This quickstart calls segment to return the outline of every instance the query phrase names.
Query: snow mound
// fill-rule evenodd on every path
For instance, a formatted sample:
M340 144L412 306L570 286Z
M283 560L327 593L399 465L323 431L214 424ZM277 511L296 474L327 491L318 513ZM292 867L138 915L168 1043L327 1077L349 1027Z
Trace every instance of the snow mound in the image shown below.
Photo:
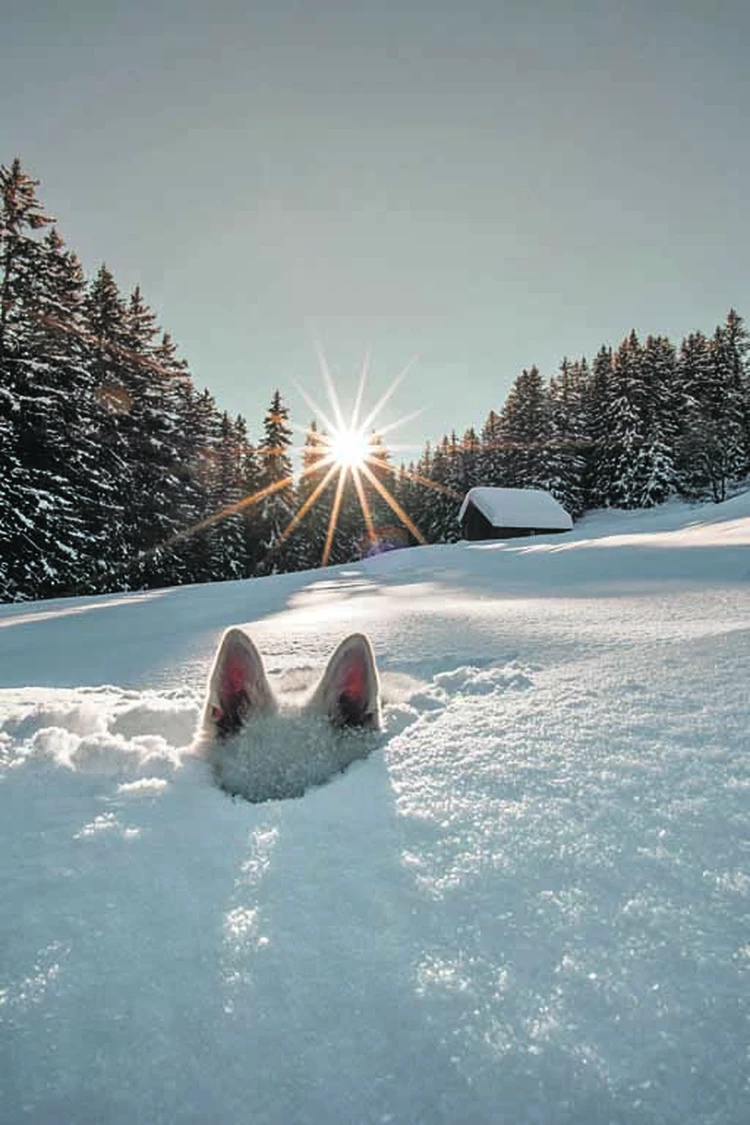
M344 569L170 591L147 602L126 596L74 606L0 607L0 951L0 1117L9 1124L70 1122L292 1125L400 1122L543 1125L748 1125L750 830L747 686L750 675L750 495L715 508L671 504L649 513L595 513L557 544L469 544L402 550ZM385 694L384 729L365 757L298 800L232 801L213 784L208 763L189 753L208 667L222 630L233 623L248 627L275 681L295 701L346 630L367 631L376 650ZM305 787L322 755L331 769L331 731L298 726L291 722L254 731L256 756L286 748Z
M123 691L117 688L62 690L48 689L26 689L5 693L0 700L0 768L6 769L45 764L85 773L168 776L181 765L183 757L187 754L198 717L198 702L192 695L183 691L171 691L163 693Z

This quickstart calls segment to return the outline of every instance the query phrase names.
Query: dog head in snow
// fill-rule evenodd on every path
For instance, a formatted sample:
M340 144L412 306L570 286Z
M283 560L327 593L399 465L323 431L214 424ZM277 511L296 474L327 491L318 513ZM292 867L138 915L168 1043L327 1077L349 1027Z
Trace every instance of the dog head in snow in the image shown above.
M248 635L238 627L227 629L220 643L210 675L203 713L203 730L214 740L222 740L236 734L256 718L272 715L278 711L278 703L269 684L260 654ZM350 634L335 650L317 687L303 708L305 712L326 717L334 727L356 727L379 729L381 721L379 680L373 651L369 640L364 634Z
M246 632L233 626L223 635L210 673L198 737L198 747L209 757L217 780L221 787L255 801L299 795L311 786L324 782L356 759L365 757L372 745L356 735L381 729L380 685L374 654L369 639L361 633L347 636L334 651L320 680L302 707L291 710L281 708L269 682L259 652Z

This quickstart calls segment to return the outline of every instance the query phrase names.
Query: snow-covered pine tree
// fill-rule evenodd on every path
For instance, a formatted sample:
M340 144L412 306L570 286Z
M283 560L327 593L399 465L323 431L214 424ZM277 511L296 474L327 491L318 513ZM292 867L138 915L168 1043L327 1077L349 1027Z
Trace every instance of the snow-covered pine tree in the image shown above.
M463 494L473 487L482 484L481 466L482 462L481 443L474 427L469 427L464 433L461 441L459 454L460 462L460 472L461 486L459 491Z
M187 452L183 430L184 383L188 378L184 365L177 359L174 346L158 329L155 316L137 287L130 296L126 311L122 344L118 353L120 377L131 404L123 423L130 469L131 494L126 513L130 551L135 561L130 573L130 583L149 587L185 581L186 572L176 545L176 538L185 525L183 508L185 484L183 466Z
M4 413L0 412L0 602L16 600L18 593L15 577L12 573L10 553L13 535L13 494L11 484L20 474L11 420ZM3 367L0 363L0 402L3 398Z
M53 313L70 314L69 327L74 331L81 286L74 262L63 253L61 240L53 233L45 239L36 236L51 222L36 197L37 181L30 179L16 159L10 168L0 168L0 414L4 439L1 460L0 508L3 512L3 596L17 598L48 596L64 588L68 570L77 559L77 517L71 477L75 475L64 426L80 403L81 372L59 346L59 334L51 320Z
M706 436L702 424L703 404L711 378L710 371L712 364L709 343L703 331L692 332L682 340L677 358L676 387L678 433L676 437L675 460L675 484L678 492L688 498L698 498L709 488L709 474L704 459L703 443Z
M485 486L499 486L507 476L507 468L503 441L501 416L494 410L490 410L482 428L480 436L480 447L478 461L478 483Z
M86 335L84 316L85 281L78 257L67 248L55 229L50 230L42 243L41 271L32 309L31 346L32 361L25 383L24 407L20 419L28 454L24 457L27 483L37 474L37 483L47 502L34 520L38 539L44 542L48 563L47 579L39 595L84 590L92 566L106 548L106 534L90 517L100 504L100 496L107 483L101 472L101 455L98 430L100 410L93 396L93 381L90 366L90 348Z
M188 474L183 495L185 509L180 518L180 536L177 546L186 581L198 583L212 581L214 563L213 540L216 516L221 509L217 505L214 469L219 428L219 415L214 398L208 390L197 392L190 386L177 384L181 398L180 421L185 450L183 470Z
M93 566L90 581L95 592L130 588L127 570L133 559L132 523L128 510L134 491L130 414L134 406L121 360L126 351L126 306L111 272L104 263L88 286L84 304L85 331L89 346L89 367L93 381L93 393L98 409L98 440L100 451L100 469L103 482L96 507L90 514L90 532L98 539L103 536L106 547Z
M174 519L177 479L175 471L176 452L172 444L174 417L167 409L165 389L167 380L155 358L155 342L159 334L154 313L144 302L140 289L136 286L127 303L117 367L129 404L121 419L129 470L128 477L129 490L124 512L125 532L132 564L129 568L129 585L138 588L167 584L172 560L168 545L178 529Z
M741 318L731 309L726 324L717 328L711 341L698 331L682 340L677 368L679 393L683 405L680 432L677 443L677 488L686 496L697 498L709 497L718 503L727 497L729 488L743 478L748 470L747 418L748 410L746 355L747 343Z
M403 486L403 495L408 502L399 496L400 502L428 542L438 542L435 532L437 497L440 495L437 483L434 452L430 443L427 442L416 465L409 464L409 472L414 475L407 476ZM437 473L441 471L440 462L438 458ZM432 486L424 482L433 482Z
M501 428L502 440L505 446L505 477L500 483L506 487L543 487L546 478L545 449L550 435L548 397L539 369L535 365L528 369L524 369L514 382L507 397L501 413Z
M448 439L445 435L433 451L427 446L417 467L419 474L433 482L434 488L424 487L421 496L421 502L416 511L415 522L429 543L438 543L444 541L446 530L453 514L454 505L450 500L446 491L448 487L450 450Z
M647 470L642 460L645 440L644 425L645 388L642 361L642 347L634 329L621 343L614 354L605 412L607 428L606 458L604 480L606 487L606 506L629 509L638 507Z
M459 538L460 530L457 518L463 496L463 473L460 444L456 435L453 431L449 437L444 436L434 452L430 477L438 487L425 496L427 504L427 518L426 525L419 524L420 529L430 542L455 542Z
M593 362L590 378L584 387L583 401L585 416L585 429L589 438L584 477L585 509L603 507L608 504L612 473L612 453L610 446L608 411L610 391L613 377L613 356L611 347L603 345L599 350Z
M391 483L391 490L395 499L399 505L406 513L415 525L421 531L419 520L420 516L420 493L424 491L426 486L420 484L415 480L416 467L413 462L406 466L401 465Z
M292 431L288 424L288 411L277 388L274 393L264 421L264 433L258 449L260 468L260 485L266 494L257 506L261 554L259 569L262 573L279 573L286 569L284 556L285 544L280 542L282 536L295 513L292 468L289 451L292 443Z
M33 321L29 314L34 302L34 295L42 276L41 262L43 251L39 240L33 236L54 221L46 214L36 194L39 183L23 171L20 160L16 157L9 168L0 165L0 366L8 358L21 353L29 332L33 330Z
M343 479L343 487L329 559L330 564L342 564L359 558L365 535L365 524L358 495L351 470L345 469ZM338 486L339 474L334 475L333 505L335 505L335 491Z
M168 333L163 333L159 342L153 347L152 360L159 374L164 422L172 460L168 468L170 478L168 523L163 530L160 567L161 581L167 585L188 583L196 578L191 561L194 546L189 530L198 525L207 514L207 496L197 466L201 463L196 448L197 440L193 415L196 396L186 362L179 356L174 342Z
M335 482L332 478L309 506L290 537L289 551L292 569L310 569L319 566L323 555L333 501ZM324 479L330 466L322 464L326 456L327 449L323 435L319 432L316 421L312 420L308 429L302 451L302 469L296 491L297 511L303 510Z
M239 453L239 479L242 501L240 510L242 519L244 548L243 559L243 575L250 578L256 571L260 558L260 531L257 512L252 500L260 488L261 471L257 451L249 439L246 421L242 416L238 416L235 422L236 440Z
M649 335L643 347L641 356L644 393L642 413L643 443L639 460L635 496L636 506L646 508L663 503L675 488L675 454L678 426L678 416L676 398L676 353L673 345L667 337Z
M584 478L586 466L586 454L589 441L584 406L584 396L589 376L585 359L575 362L563 359L559 373L550 380L548 395L549 411L549 436L545 459L545 485L573 517L579 516L585 508L585 493Z
M392 495L397 475L392 465L390 453L381 436L374 432L370 437L370 454L367 462L369 470L387 492ZM364 496L369 507L373 523L376 528L389 526L398 522L398 518L379 490L372 485L364 474L359 474L362 480ZM363 527L363 534L367 531Z
M748 399L747 365L748 337L742 318L731 308L724 324L717 326L712 341L713 377L711 383L711 392L707 406L709 416L713 424L721 433L721 457L714 476L721 479L718 490L723 498L730 488L737 485L750 471L750 403Z
M739 401L744 431L745 464L740 471L740 475L744 476L750 473L750 337L743 318L738 314L734 308L730 308L724 325L723 336L723 345L725 360L729 374L729 381Z
M244 449L246 438L244 420L239 424L225 411L219 416L216 438L213 472L212 506L215 513L223 513L211 527L211 565L212 581L243 578L246 574L245 557L245 522L240 506L244 496L242 473Z

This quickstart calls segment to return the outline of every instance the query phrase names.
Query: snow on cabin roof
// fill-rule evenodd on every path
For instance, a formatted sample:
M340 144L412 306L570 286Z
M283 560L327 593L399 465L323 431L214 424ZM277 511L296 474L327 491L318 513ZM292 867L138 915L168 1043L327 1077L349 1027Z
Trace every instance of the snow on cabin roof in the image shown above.
M517 527L540 528L552 530L570 530L573 525L572 518L562 506L549 492L539 489L530 489L487 487L476 487L469 490L464 499L458 517L460 523L471 502L487 519L493 527Z

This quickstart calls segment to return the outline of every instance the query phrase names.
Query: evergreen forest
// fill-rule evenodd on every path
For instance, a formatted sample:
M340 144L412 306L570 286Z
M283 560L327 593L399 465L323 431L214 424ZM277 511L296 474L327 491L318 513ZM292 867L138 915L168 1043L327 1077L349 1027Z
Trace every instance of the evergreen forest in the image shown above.
M467 489L478 484L546 488L576 517L599 507L632 509L658 505L673 495L721 502L750 476L750 338L736 311L708 334L696 329L677 344L663 335L642 338L632 329L617 347L603 345L593 358L565 359L549 379L533 365L519 373L499 410L490 409L482 426L426 446L416 463L395 465L385 444L373 434L375 455L359 489L349 474L342 491L325 468L324 436L312 422L295 473L289 415L280 389L272 395L265 416L251 432L246 418L223 411L209 391L196 389L187 364L138 289L123 295L106 265L87 278L75 252L68 248L37 195L38 184L16 160L0 169L0 601L15 601L241 578L350 561L383 543L456 541L458 508Z

